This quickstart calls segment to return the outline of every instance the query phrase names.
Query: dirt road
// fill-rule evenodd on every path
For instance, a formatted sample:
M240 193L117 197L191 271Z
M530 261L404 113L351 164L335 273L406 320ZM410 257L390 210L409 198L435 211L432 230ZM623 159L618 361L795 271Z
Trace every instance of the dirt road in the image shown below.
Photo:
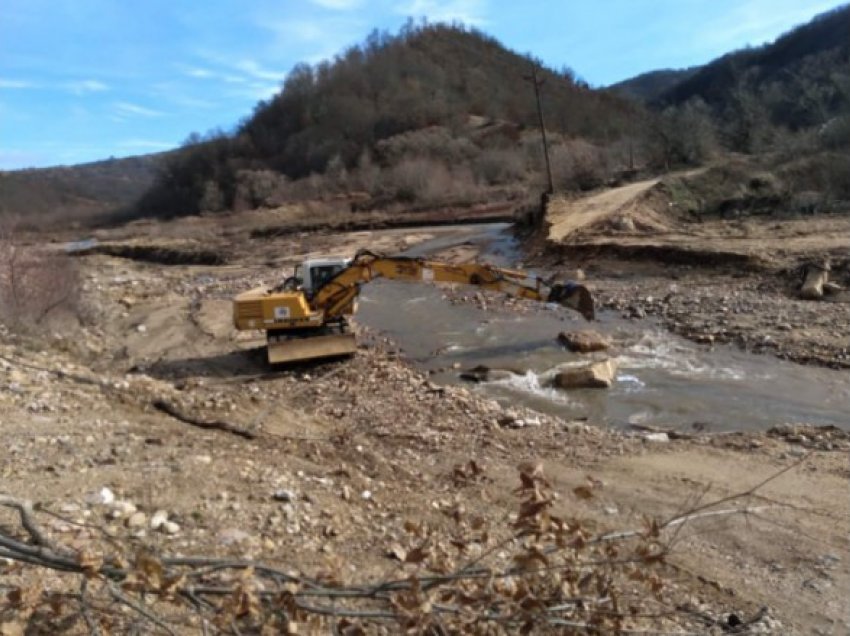
M547 209L547 220L550 224L548 239L554 241L562 241L585 229L589 228L616 215L626 215L640 203L640 199L651 189L659 183L660 179L651 179L630 184L620 187L605 190L595 195L571 199L554 197Z
M682 209L674 194L682 182L701 173L696 171L628 184L586 196L553 198L547 208L546 220L548 227L545 238L553 245L559 245L575 253L617 255L669 262L767 269L793 268L807 259L830 257L842 264L846 262L850 224L847 215L824 215L816 217L770 216L737 216L729 218L705 218Z

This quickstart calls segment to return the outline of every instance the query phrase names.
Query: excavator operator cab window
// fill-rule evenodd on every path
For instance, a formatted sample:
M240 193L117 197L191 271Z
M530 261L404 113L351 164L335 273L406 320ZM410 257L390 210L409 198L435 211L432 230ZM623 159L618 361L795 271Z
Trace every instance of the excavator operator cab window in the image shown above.
M310 271L311 275L311 283L312 291L314 292L322 287L326 282L332 278L344 268L341 264L334 264L332 265L320 265L312 267Z

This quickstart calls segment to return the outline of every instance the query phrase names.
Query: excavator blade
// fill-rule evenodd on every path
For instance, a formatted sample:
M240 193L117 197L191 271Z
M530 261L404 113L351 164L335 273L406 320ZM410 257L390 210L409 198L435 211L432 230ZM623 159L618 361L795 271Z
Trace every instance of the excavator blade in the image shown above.
M276 364L332 357L351 355L356 352L356 343L354 334L334 334L299 338L293 338L281 341L268 343L268 360L270 364Z

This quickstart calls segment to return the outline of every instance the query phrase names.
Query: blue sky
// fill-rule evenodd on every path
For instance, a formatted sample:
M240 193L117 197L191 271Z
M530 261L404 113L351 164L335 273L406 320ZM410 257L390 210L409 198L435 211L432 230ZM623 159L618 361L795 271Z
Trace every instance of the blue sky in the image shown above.
M363 40L374 27L395 32L409 16L434 21L461 21L486 31L514 50L532 53L554 68L568 66L594 86L606 85L652 69L685 67L702 63L733 49L766 42L792 27L840 4L834 0L529 0L275 0L2 0L0 7L0 170L74 163L164 150L179 145L190 133L219 128L228 130L251 113L257 101L274 95L289 70L300 61L315 63Z

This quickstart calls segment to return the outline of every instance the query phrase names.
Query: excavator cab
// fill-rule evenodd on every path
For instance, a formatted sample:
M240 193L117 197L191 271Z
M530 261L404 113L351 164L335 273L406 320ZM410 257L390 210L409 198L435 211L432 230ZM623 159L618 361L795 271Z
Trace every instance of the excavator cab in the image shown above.
M310 259L295 267L295 277L302 281L302 287L307 295L311 296L329 280L348 267L351 260L339 258L341 259Z

